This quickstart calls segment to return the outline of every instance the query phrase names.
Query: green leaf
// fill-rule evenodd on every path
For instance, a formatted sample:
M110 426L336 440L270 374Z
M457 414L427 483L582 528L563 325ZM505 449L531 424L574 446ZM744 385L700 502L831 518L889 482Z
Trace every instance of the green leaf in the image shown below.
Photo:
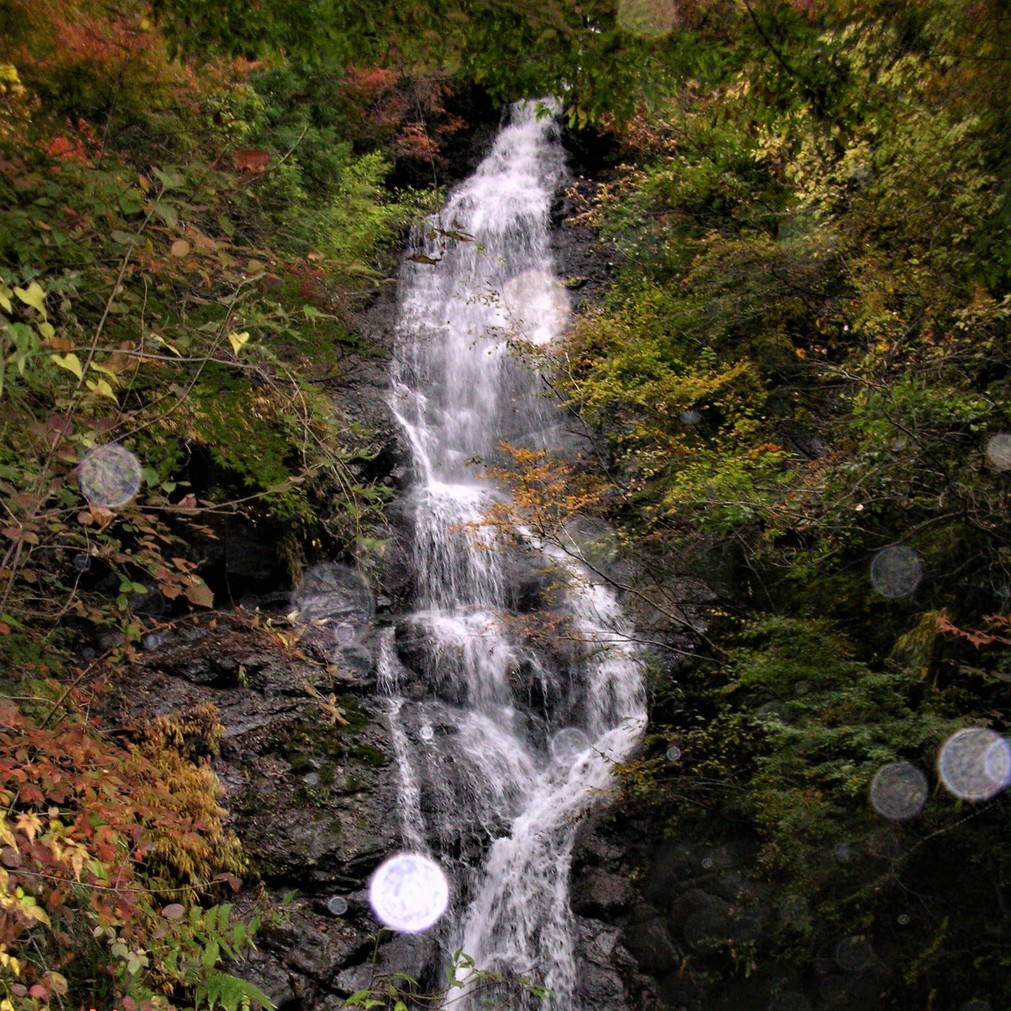
M164 224L173 229L177 227L178 223L178 215L174 206L164 200L159 200L155 204L153 209L154 213Z
M118 202L121 210L128 215L134 215L140 213L143 209L144 205L142 195L135 189L131 188L121 192Z
M200 958L205 969L211 969L219 962L220 950L217 940L211 939L207 944Z
M160 182L165 190L179 189L185 183L185 175L180 171L173 169L163 169L154 168L153 173Z

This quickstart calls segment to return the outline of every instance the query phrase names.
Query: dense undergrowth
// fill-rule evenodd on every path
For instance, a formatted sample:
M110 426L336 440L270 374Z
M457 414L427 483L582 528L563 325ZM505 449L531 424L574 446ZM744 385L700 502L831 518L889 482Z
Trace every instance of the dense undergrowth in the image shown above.
M376 354L348 329L352 312L388 274L388 246L430 196L386 185L395 164L403 177L431 178L440 139L463 125L444 111L445 84L388 67L323 72L267 52L259 59L172 54L147 4L85 3L5 4L0 15L0 485L4 511L0 577L0 1007L234 1007L267 998L222 969L250 941L256 923L233 922L227 900L245 866L208 767L221 727L209 709L141 726L102 723L104 690L149 635L215 604L200 566L222 524L239 520L278 532L293 577L306 553L347 554L384 501L384 492L356 476L356 463L374 454L374 433L336 413L329 395L360 357Z
M655 675L651 747L626 769L629 811L663 819L674 837L754 838L778 900L767 936L726 962L738 974L773 951L795 967L797 988L816 995L840 937L858 937L868 946L882 1008L1008 1006L1011 939L1006 908L1008 801L1001 791L1007 747L996 742L994 784L975 798L952 794L938 772L942 745L959 728L1007 733L1011 560L1008 524L1011 412L1011 166L1007 127L1011 83L1008 14L998 3L760 8L751 20L754 48L739 47L720 69L681 83L664 106L642 114L618 135L624 164L583 213L612 245L619 273L601 307L576 322L556 369L567 402L594 430L611 476L609 517L638 555L644 586L700 576L721 594L707 629L709 661ZM921 803L884 816L869 803L876 773L897 762L915 788ZM642 608L643 624L663 617L657 609Z

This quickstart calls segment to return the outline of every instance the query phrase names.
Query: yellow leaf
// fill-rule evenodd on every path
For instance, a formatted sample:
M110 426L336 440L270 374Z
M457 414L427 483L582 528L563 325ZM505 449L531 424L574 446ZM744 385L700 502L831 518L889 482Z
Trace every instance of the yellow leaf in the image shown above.
M247 343L250 338L249 332L243 332L239 333L233 332L228 334L228 338L234 353L238 354L241 348Z
M27 289L16 287L14 289L14 293L22 302L35 308L45 320L47 316L44 302L45 298L45 293L41 286L36 282L32 282Z
M18 830L24 833L31 843L34 843L37 835L42 826L41 820L37 814L33 812L26 812L18 815L16 823Z
M3 308L7 312L12 312L13 305L10 299L14 292L8 287L2 283L0 283L0 308Z
M90 368L99 371L115 379L117 378L117 371L109 366L113 362L104 365L92 360Z
M106 379L99 379L94 381L89 379L86 382L88 389L100 396L105 396L117 402L117 398L115 393Z
M83 371L81 363L76 354L70 353L65 355L51 354L51 359L56 365L73 373L79 380L83 379Z

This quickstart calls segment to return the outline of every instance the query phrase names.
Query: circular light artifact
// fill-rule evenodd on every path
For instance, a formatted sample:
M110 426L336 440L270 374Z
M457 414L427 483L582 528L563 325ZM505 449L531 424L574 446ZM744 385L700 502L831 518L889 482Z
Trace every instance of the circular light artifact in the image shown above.
M369 885L369 900L376 918L388 928L406 933L418 933L431 927L445 912L449 899L449 885L445 874L439 865L429 857L416 853L400 853L388 859L374 872Z
M992 729L981 727L971 727L957 731L943 744L938 760L938 770L942 782L951 793L964 800L979 801L990 799L1011 783L1011 744Z
M992 465L1000 471L1011 469L1011 434L1001 432L993 435L988 439L986 447L986 454Z
M133 453L116 443L107 443L89 452L77 467L77 474L80 490L91 504L110 508L123 506L137 494L141 481L141 464Z
M921 770L908 762L895 762L884 765L875 775L870 788L870 798L871 804L877 813L891 820L904 820L916 816L924 807L928 794L927 779Z
M905 545L899 544L885 548L876 555L871 564L870 575L873 586L883 596L890 599L899 599L909 596L916 590L923 576L923 563L916 551Z
M836 844L833 849L833 855L839 863L848 863L852 858L852 850L849 844L843 841Z
M590 748L590 742L586 734L580 729L573 727L560 729L549 741L549 747L552 757L556 763L566 766L572 765L582 754Z
M342 916L348 911L348 904L346 899L342 896L338 895L334 895L328 899L326 906L329 912L335 916Z
M426 742L431 742L434 738L435 734L432 725L428 723L424 723L420 728L419 733L419 737Z
M682 756L682 753L680 748L676 746L672 746L667 749L666 756L671 763L679 761Z
M872 949L866 938L860 935L854 935L843 939L837 945L835 951L835 959L838 965L847 972L861 972L870 965L872 958Z

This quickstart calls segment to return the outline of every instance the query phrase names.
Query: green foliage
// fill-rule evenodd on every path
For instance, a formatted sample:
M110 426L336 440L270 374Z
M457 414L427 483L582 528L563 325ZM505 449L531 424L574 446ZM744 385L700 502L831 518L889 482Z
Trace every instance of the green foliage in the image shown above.
M744 4L737 49L708 80L673 80L666 103L640 113L615 133L624 161L579 216L610 242L616 274L603 303L577 321L553 365L565 406L587 422L612 483L605 502L638 571L655 575L633 588L658 597L700 577L721 596L708 631L709 662L655 674L653 722L645 751L624 769L629 811L687 838L755 839L775 892L805 901L803 924L779 924L773 946L800 969L847 933L867 934L893 970L889 1007L957 1006L976 991L1006 1004L1002 944L968 970L973 943L991 921L989 894L1001 887L1006 817L999 802L968 812L931 778L940 742L956 727L982 724L1006 733L1011 717L1002 689L1008 667L1007 461L996 450L1009 430L1008 117L1007 11L997 3L821 5ZM866 802L870 783L882 764L901 759L919 765L935 787L920 818L888 824ZM869 571L879 550L898 543L916 552L924 576L902 597L885 596ZM893 936L897 916L910 918L909 893L921 903L917 937ZM677 764L664 757L672 743L682 752Z
M0 492L4 510L0 559L0 652L5 700L0 738L0 1008L13 1011L83 1002L125 1009L269 1007L268 997L230 972L253 936L258 918L236 923L220 892L238 886L245 859L218 803L219 786L208 764L221 729L212 711L160 718L110 739L89 717L111 674L130 661L144 631L213 605L215 596L200 574L200 553L221 513L286 520L295 558L300 542L335 555L350 549L365 519L382 508L383 492L357 479L350 468L374 453L372 432L340 421L320 381L340 379L359 343L349 335L349 311L382 277L382 248L421 203L412 193L398 200L382 185L395 152L339 139L340 118L323 116L286 122L299 99L266 99L248 62L206 59L198 66L172 60L144 5L127 3L114 9L86 2L6 6L0 15ZM94 453L112 449L123 487L108 494L93 482ZM94 660L81 660L82 641L104 644Z
M899 667L876 670L853 658L854 648L826 621L770 618L745 626L740 637L741 644L726 653L727 683L719 692L731 702L731 710L719 721L714 733L754 742L749 790L757 824L765 839L768 862L810 893L823 884L811 877L835 874L828 864L811 865L811 851L828 852L838 840L841 824L854 833L854 841L877 826L865 803L873 775L883 764L902 758L926 763L951 726L928 708L914 702L915 682Z

